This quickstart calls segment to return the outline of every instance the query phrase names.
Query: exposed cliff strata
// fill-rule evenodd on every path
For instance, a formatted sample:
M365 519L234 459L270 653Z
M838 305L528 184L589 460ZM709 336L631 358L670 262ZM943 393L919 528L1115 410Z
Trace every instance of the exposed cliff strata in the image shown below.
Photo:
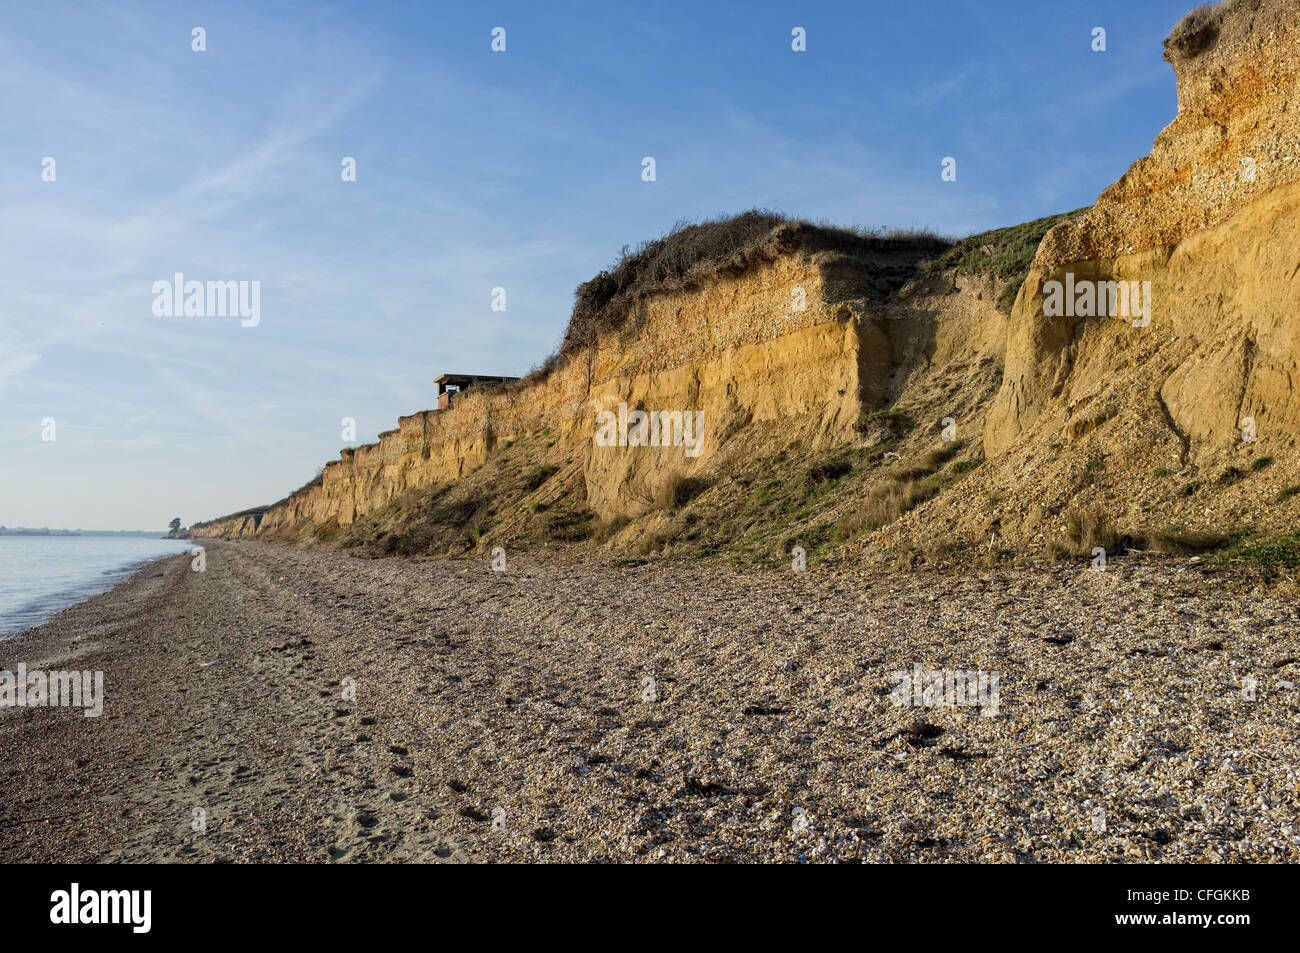
M1119 180L1105 190L1089 212L1053 230L1043 241L1035 265L1047 272L1069 261L1112 261L1148 249L1170 247L1192 234L1225 222L1258 195L1296 179L1300 153L1300 65L1297 60L1300 13L1292 0L1237 0L1223 5L1220 16L1199 18L1200 28L1166 41L1164 57L1175 68L1179 114L1156 138L1150 155L1136 161Z
M1238 0L1208 14L1198 14L1165 45L1178 82L1179 115L1156 139L1151 153L1101 194L1095 207L1055 227L1044 239L1013 307L1007 338L1005 375L984 432L984 452L997 460L976 484L1016 489L1018 508L991 506L1012 540L1046 539L1063 523L1062 510L1085 502L1104 508L1121 532L1171 525L1221 533L1285 528L1293 517L1288 487L1296 482L1300 400L1294 388L1300 327L1300 43L1294 4L1283 0ZM1088 313L1053 314L1047 306L1050 282L1150 282L1150 322ZM1248 424L1256 439L1242 439Z
M670 265L709 236L692 233L652 243L582 287L561 355L545 372L510 387L468 391L448 410L406 416L374 445L347 450L313 484L274 506L194 528L195 534L327 539L392 552L455 552L497 544L596 539L626 551L784 560L799 546L812 558L877 559L897 564L1066 549L1076 553L1293 529L1300 509L1300 398L1295 389L1300 346L1300 40L1290 0L1238 0L1189 19L1165 44L1178 81L1179 114L1143 158L1086 210L946 245L917 238L891 242L790 222L675 272ZM678 446L609 447L592 438L599 413L699 412L704 423L698 456ZM751 212L719 227L733 236L771 223ZM1110 307L1120 290L1135 292L1130 311Z
M1297 355L1294 344L1300 299L1296 181L1300 176L1300 33L1294 4L1285 0L1237 0L1218 15L1198 18L1200 26L1166 42L1166 55L1177 74L1179 115L1156 139L1152 151L1102 194L1093 208L1047 233L1014 307L1008 344L1006 380L989 424L985 444L989 454L1003 452L1047 413L1043 426L1063 426L1070 398L1091 383L1064 367L1086 337L1106 344L1106 351L1082 357L1083 367L1114 369L1143 355L1155 364L1132 382L1146 391L1156 386L1177 427L1191 438L1191 451L1232 442L1242 415L1269 415L1272 437L1288 445L1296 438L1295 396L1289 385ZM1070 274L1083 281L1142 280L1152 282L1152 325L1122 335L1098 334L1090 327L1105 318L1048 317L1044 313L1043 286ZM1242 359L1248 345L1256 355L1248 366Z
M863 411L882 406L892 360L878 305L911 274L917 260L944 248L937 240L871 241L853 253L830 245L825 231L797 224L776 229L769 251L702 283L686 284L637 298L623 324L599 329L588 347L569 351L548 373L518 385L468 391L447 411L428 411L401 418L398 429L381 434L379 443L342 451L341 459L326 466L319 483L268 509L256 525L243 516L195 527L196 534L287 538L307 530L347 527L362 515L382 509L409 490L457 481L483 464L499 446L542 429L554 433L561 449L581 456L585 503L601 519L638 515L669 483L718 466L718 452L746 426L778 422L785 432L818 446L847 441ZM624 402L631 409L699 412L704 420L702 453L692 458L677 447L618 448L598 446L593 439L595 416Z

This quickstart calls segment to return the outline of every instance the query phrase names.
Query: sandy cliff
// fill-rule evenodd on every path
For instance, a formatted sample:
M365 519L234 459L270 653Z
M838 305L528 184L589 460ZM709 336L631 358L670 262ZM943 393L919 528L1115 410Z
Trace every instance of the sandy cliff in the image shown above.
M783 223L708 268L642 287L616 271L584 284L560 360L518 386L467 393L448 411L413 414L373 445L344 451L317 482L265 511L251 511L195 528L195 534L320 540L412 553L589 539L640 555L730 555L778 564L800 546L813 558L866 559L898 564L1151 546L1211 548L1292 530L1300 516L1300 399L1295 388L1300 343L1300 36L1292 0L1238 0L1190 15L1164 44L1177 81L1179 113L1140 160L1088 210L973 237L951 248L923 239L883 240L797 223ZM604 446L596 438L602 412L633 415L638 410L700 413L701 448Z
M568 457L579 456L582 494L589 510L602 520L633 516L649 507L661 488L703 469L716 470L740 432L754 425L772 424L817 446L846 442L863 413L885 403L892 356L881 310L890 292L900 286L922 257L942 249L942 243L869 241L840 248L838 235L793 222L779 227L767 241L768 252L699 284L674 287L641 297L623 326L601 329L586 346L566 352L549 372L512 386L467 391L449 410L424 412L401 418L397 429L380 435L379 443L342 451L341 459L327 464L319 481L272 507L193 527L195 535L288 537L323 527L341 528L384 508L409 491L458 481L482 466L500 446L545 430ZM621 404L629 415L638 410L698 415L698 450L685 446L603 446L595 439L600 412L618 413Z
M999 454L1035 427L1078 431L1086 419L1113 418L1110 406L1123 403L1166 422L1185 459L1239 442L1239 420L1251 416L1272 451L1290 448L1297 434L1296 333L1300 328L1300 231L1296 227L1300 172L1300 22L1289 0L1238 0L1192 22L1165 42L1165 57L1176 69L1179 115L1156 139L1151 152L1101 194L1092 210L1048 232L1014 308L1008 342L1006 379L987 428L986 450ZM1151 323L1143 328L1105 317L1045 316L1044 285L1069 274L1077 279L1151 282Z

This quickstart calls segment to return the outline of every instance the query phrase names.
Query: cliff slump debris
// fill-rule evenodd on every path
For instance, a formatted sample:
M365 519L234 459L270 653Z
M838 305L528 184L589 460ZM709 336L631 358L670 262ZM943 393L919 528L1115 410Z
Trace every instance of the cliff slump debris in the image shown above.
M398 429L381 434L378 443L342 451L317 480L274 505L192 527L195 535L290 538L309 532L333 532L395 504L411 490L458 482L516 441L543 431L553 438L529 462L575 483L577 502L603 521L636 516L676 482L725 468L727 459L746 452L748 431L766 425L813 447L846 442L864 411L884 404L892 354L881 311L888 298L913 275L918 261L947 249L948 243L928 235L880 237L749 213L732 219L683 228L626 256L619 266L583 286L561 351L542 370L515 384L467 390L449 409L400 417ZM703 425L695 454L681 447L602 447L592 436L601 411L618 412L621 403L632 411L692 412ZM476 511L466 499L464 518Z

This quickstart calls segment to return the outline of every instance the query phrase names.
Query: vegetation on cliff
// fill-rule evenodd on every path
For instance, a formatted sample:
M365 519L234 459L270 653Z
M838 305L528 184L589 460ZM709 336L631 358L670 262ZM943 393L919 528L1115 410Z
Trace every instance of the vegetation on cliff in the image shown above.
M668 291L699 287L729 275L738 275L757 265L799 251L809 254L827 250L867 258L890 252L936 253L947 249L952 242L929 231L861 230L791 219L777 211L753 209L735 215L698 222L679 222L666 235L640 243L634 250L625 246L616 262L576 288L575 303L560 353L568 353L591 345L599 331L618 328L626 321L637 299Z
M1287 572L1300 564L1299 399L1295 390L1294 221L1300 198L1294 163L1298 125L1286 99L1300 62L1300 34L1285 0L1236 0L1192 11L1165 42L1179 80L1179 117L1093 206L951 241L925 232L883 233L818 225L760 209L677 227L630 250L579 288L561 349L532 377L509 385L497 418L490 403L451 440L430 426L335 479L336 500L305 486L323 504L272 526L274 538L327 541L373 554L488 553L497 546L602 546L626 558L679 557L778 566L799 558L907 567L1158 552ZM638 407L708 406L714 441L703 458L595 455L585 410L611 400ZM1042 308L1044 285L1064 268L1091 284L1141 279L1161 302L1150 325L1082 313L1064 320ZM789 320L789 289L804 284L816 298L808 327ZM578 412L519 420L513 408L537 404L539 395ZM240 535L259 531L248 510L215 529ZM708 348L683 347L684 329L711 334ZM424 467L432 447L460 466ZM602 360L587 362L584 350L600 339Z
M1182 54L1194 56L1213 45L1225 16L1235 8L1242 5L1243 0L1219 0L1219 2L1202 4L1189 12L1175 27L1165 42L1165 46Z
M983 232L955 242L941 255L922 263L919 270L927 275L953 270L961 274L979 274L988 275L1004 283L997 302L1008 310L1026 277L1043 237L1055 225L1087 209L1079 209L1072 212L1056 214L1017 225Z

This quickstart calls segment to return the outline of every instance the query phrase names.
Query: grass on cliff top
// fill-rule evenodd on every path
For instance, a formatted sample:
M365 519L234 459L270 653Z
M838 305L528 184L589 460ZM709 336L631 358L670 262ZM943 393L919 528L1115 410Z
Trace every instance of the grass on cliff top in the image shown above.
M986 274L1007 282L998 303L1010 305L1027 275L1043 237L1053 226L1085 209L1079 210L1048 216L1029 222L976 234L956 242L941 255L923 262L918 269L923 275L936 274L949 270L967 274Z
M1195 56L1212 46L1217 36L1218 29L1227 13L1241 4L1241 0L1222 0L1214 3L1205 3L1193 9L1183 17L1171 32L1164 45L1186 55Z
M696 287L725 276L740 274L752 266L798 250L812 252L825 250L863 256L886 253L911 255L921 275L952 269L967 273L987 273L1008 282L1003 294L1007 304L1014 298L1045 233L1073 211L987 232L956 241L925 230L892 230L851 228L790 218L781 212L754 208L739 214L696 222L680 221L666 234L631 247L625 245L616 261L576 289L573 311L559 347L519 381L497 386L493 389L517 390L552 372L571 356L594 342L599 332L621 327L629 318L639 298L666 291Z
M976 234L956 242L940 256L926 261L921 267L927 273L935 273L951 269L964 273L984 273L1003 278L1009 278L1028 269L1046 232L1060 222L1084 209L1048 216L1029 222Z
M564 353L590 344L598 330L620 326L639 297L669 290L693 287L729 274L739 274L755 264L798 249L872 253L892 251L939 252L949 247L951 241L925 230L865 230L792 219L777 211L753 208L740 214L698 222L680 221L664 236L643 242L633 249L625 245L615 263L575 289L575 304L562 346Z

